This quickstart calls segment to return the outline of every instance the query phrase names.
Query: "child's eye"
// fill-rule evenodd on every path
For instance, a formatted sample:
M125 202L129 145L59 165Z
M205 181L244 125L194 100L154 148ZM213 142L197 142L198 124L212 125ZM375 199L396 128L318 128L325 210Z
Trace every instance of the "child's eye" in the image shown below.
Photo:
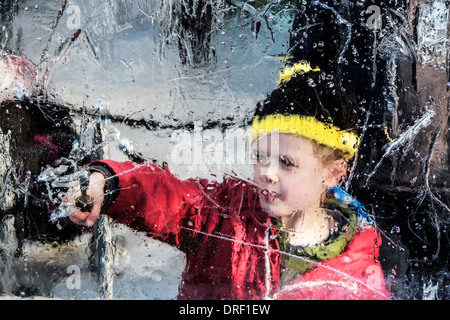
M261 163L265 164L267 161L268 157L264 155L260 154L257 154L257 160Z
M267 157L267 156L264 155L257 152L252 152L252 158L257 160L258 162L263 163L266 161Z
M294 162L288 158L283 156L281 156L280 159L280 161L284 166L289 167L294 167L296 166Z

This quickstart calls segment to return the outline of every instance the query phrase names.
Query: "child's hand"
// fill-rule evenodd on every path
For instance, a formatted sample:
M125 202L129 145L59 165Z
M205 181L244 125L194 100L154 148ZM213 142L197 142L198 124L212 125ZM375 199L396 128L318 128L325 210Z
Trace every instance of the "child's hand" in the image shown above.
M69 192L65 200L66 203L71 204L69 209L71 212L76 211L69 217L72 222L77 224L84 225L89 227L95 224L100 214L102 205L104 198L104 193L105 179L102 174L97 172L93 172L90 176L89 181L89 185L86 192L92 199L92 209L88 212L84 212L79 209L76 205L76 199L81 196L81 193L79 183L76 187L72 187L73 192Z

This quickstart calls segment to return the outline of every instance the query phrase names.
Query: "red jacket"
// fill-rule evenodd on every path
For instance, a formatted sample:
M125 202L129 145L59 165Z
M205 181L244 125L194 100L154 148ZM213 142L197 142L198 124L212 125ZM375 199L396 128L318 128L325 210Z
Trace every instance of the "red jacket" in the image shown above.
M108 198L109 203L105 213L113 218L116 222L125 224L136 230L147 232L150 236L175 246L186 253L187 264L179 291L179 299L259 299L263 298L312 299L386 299L387 295L380 266L376 260L381 239L373 229L365 229L357 232L345 251L339 256L324 263L328 268L318 266L279 289L281 255L276 235L276 229L269 218L260 209L258 196L254 187L242 180L230 177L220 183L199 179L180 180L167 170L152 164L137 164L130 162L103 161L92 165L93 168L101 169L114 178L108 180L113 192Z

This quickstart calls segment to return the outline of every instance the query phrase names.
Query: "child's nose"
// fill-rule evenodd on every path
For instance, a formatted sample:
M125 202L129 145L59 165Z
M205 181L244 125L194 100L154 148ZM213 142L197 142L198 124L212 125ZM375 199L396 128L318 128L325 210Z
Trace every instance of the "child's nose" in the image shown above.
M265 170L265 172L263 172L263 175L266 183L271 184L275 184L279 182L278 167L277 165L272 164L264 168Z
M279 179L277 175L267 175L266 174L265 179L266 184L277 184L279 181Z

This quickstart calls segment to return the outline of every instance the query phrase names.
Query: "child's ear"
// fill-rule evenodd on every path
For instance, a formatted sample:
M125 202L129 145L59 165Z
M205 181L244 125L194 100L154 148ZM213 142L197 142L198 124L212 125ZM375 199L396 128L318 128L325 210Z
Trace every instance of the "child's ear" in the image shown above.
M333 187L338 186L347 179L347 172L348 166L347 162L343 159L338 159L340 160L335 160L331 162L328 166L328 170L329 174L326 182L326 187L329 188Z

